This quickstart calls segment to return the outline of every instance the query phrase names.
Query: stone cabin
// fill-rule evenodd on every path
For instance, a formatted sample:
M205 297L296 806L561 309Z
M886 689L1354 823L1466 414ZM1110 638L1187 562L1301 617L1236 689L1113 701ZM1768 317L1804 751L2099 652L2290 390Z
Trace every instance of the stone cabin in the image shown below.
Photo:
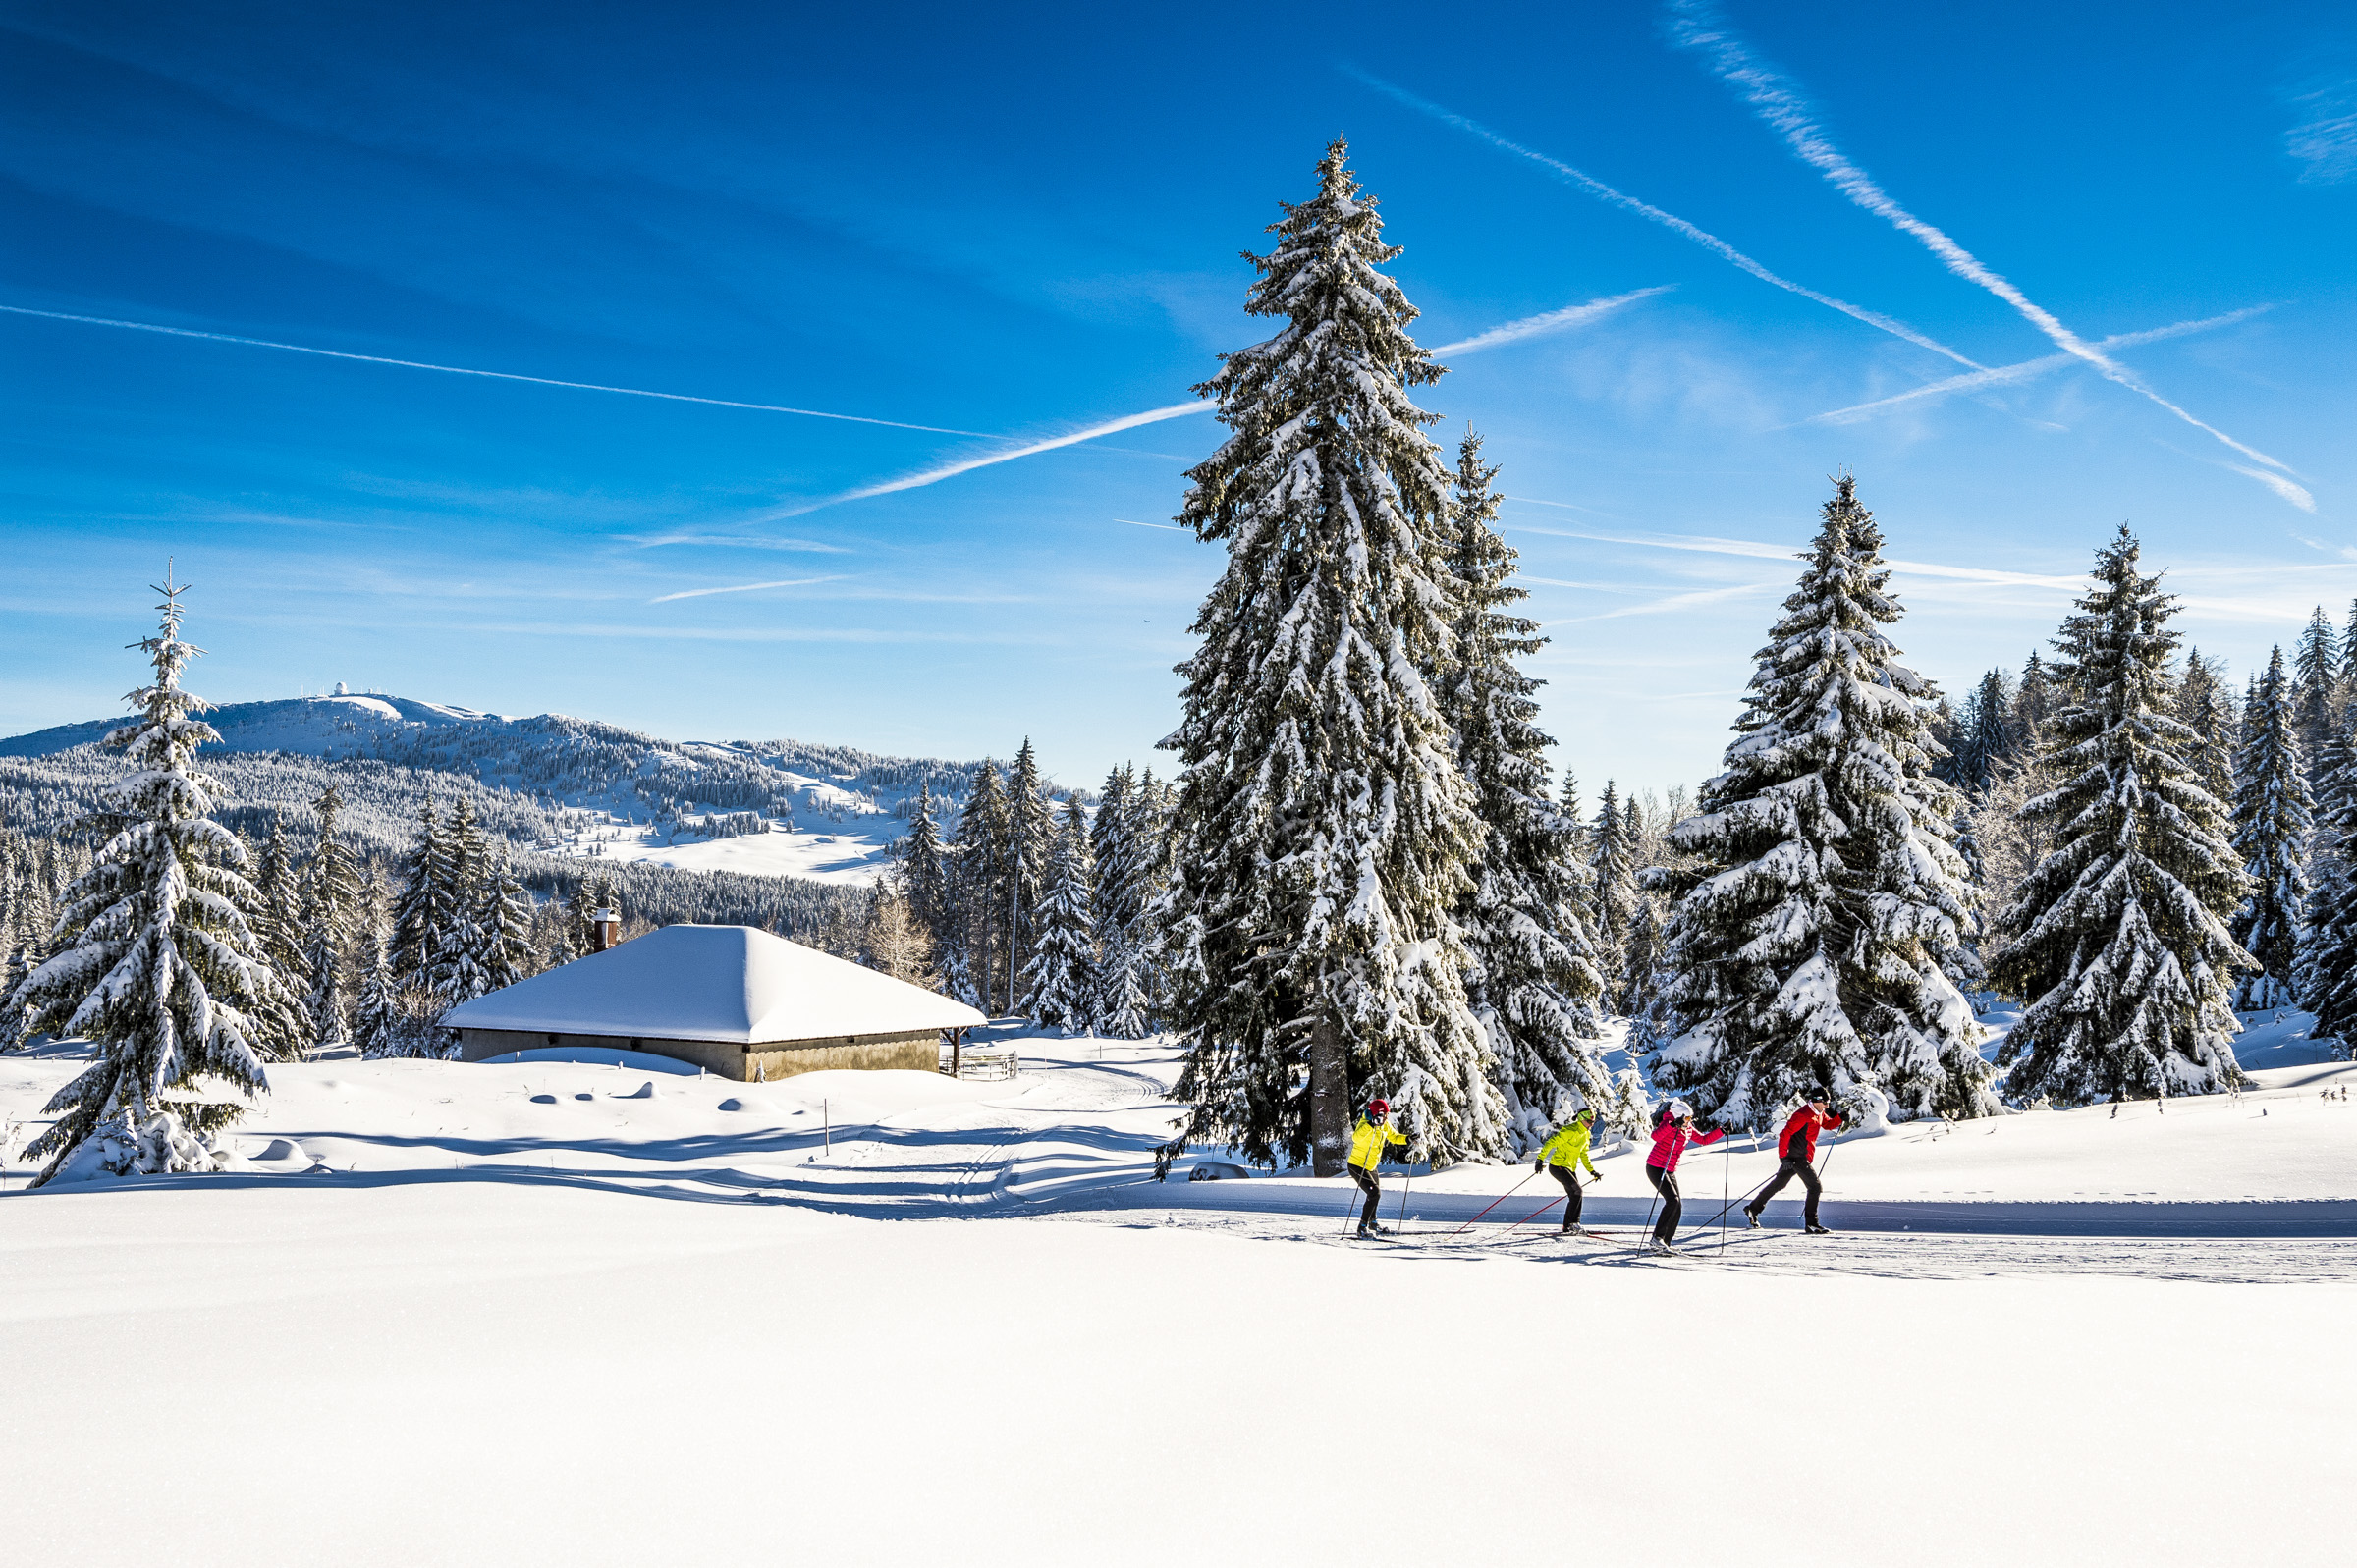
M953 1034L988 1021L976 1008L752 927L682 924L666 927L451 1008L441 1022L458 1033L461 1059L471 1061L545 1047L619 1049L675 1057L733 1081L772 1080L820 1069L937 1069L941 1045Z

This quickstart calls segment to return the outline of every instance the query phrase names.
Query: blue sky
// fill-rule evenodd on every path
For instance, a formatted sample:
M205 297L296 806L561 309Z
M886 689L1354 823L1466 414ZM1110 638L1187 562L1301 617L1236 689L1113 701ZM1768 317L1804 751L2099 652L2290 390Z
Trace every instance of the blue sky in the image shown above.
M2345 5L1271 8L1 4L0 17L0 305L716 402L632 397L1 312L0 733L114 711L167 553L191 580L197 691L228 701L351 685L517 713L570 711L679 737L803 737L911 754L1004 754L1027 732L1059 778L1087 783L1171 730L1187 622L1220 559L1167 523L1219 426L1194 413L881 490L1184 402L1219 354L1270 330L1240 313L1250 248L1337 132L1386 214L1423 344L1453 345L1600 299L1623 302L1452 354L1425 406L1487 434L1547 647L1546 717L1583 782L1664 786L1713 772L1757 648L1836 468L1852 467L1903 568L1901 645L1953 689L2049 634L2096 545L2126 519L2187 599L2186 633L2246 673L2321 600L2342 620L2356 591L2357 22Z

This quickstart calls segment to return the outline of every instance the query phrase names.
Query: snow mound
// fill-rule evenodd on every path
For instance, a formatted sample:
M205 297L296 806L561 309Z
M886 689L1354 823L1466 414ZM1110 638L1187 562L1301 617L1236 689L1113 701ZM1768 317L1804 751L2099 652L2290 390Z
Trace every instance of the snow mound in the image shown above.
M561 1047L546 1047L506 1054L486 1058L473 1065L482 1066L549 1062L628 1068L636 1071L650 1071L679 1076L697 1076L701 1070L693 1063L645 1053L615 1049Z
M559 1102L554 1094L544 1093L530 1096L530 1103L538 1105L555 1105Z
M641 1084L638 1089L628 1094L619 1095L614 1098L631 1100L652 1100L657 1098L657 1092L654 1083L650 1080Z

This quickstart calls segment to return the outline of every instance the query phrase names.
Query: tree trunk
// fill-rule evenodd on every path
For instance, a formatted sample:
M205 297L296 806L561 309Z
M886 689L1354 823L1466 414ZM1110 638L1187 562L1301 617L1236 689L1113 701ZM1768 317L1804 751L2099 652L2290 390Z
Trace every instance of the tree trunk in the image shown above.
M1346 1059L1343 1038L1329 1016L1321 1014L1312 1031L1310 1043L1310 1127L1314 1175L1322 1177L1344 1173L1349 1136L1349 1098Z

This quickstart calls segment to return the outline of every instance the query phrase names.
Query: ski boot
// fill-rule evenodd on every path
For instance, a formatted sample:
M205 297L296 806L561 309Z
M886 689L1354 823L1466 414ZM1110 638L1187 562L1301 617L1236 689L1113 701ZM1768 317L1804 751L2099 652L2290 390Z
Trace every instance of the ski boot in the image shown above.
M1812 1235L1829 1235L1833 1233L1830 1229L1822 1224L1811 1222L1804 1227L1806 1233Z
M1756 1230L1764 1228L1760 1216L1746 1209L1745 1213L1748 1228Z

